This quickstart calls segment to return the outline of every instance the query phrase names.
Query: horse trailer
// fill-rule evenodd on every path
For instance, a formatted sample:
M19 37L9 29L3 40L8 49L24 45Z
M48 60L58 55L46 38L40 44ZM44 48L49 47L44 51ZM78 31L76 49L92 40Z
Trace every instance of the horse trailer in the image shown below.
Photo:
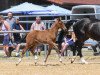
M100 5L76 5L78 6L73 6L71 12L72 10L72 16L71 14L70 19L75 19L88 18L94 18L100 20Z

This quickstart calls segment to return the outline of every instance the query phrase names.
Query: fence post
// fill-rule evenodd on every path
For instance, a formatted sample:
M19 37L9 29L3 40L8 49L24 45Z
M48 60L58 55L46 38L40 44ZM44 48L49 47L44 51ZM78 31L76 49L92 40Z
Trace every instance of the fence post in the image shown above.
M47 54L47 46L48 45L44 44L44 54L45 58Z
M30 53L27 49L26 53L26 57L30 56Z

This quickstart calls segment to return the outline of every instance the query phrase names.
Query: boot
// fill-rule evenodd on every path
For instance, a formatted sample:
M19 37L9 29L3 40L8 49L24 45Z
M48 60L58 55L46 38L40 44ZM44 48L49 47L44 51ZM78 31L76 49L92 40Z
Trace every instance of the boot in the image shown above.
M100 52L96 52L92 55L97 56L99 56L100 54Z
M40 52L38 52L39 57L40 56Z
M10 57L12 52L14 49L13 47L9 47L8 51L9 50L8 56Z

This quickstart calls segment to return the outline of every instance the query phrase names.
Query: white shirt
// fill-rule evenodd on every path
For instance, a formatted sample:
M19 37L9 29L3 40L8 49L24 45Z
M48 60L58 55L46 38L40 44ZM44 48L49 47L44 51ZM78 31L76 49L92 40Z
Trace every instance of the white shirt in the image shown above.
M38 24L35 22L34 22L31 27L31 30L45 30L46 28L43 22L42 22L39 24Z

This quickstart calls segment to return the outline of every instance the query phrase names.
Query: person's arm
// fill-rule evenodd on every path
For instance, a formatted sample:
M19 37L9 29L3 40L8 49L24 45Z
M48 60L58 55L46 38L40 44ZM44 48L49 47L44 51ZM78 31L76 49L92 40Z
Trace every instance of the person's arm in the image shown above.
M15 26L15 22L12 26L12 29L15 30L16 30Z
M76 40L75 33L73 31L72 33L72 38L75 43Z
M11 30L10 27L9 23L6 21L4 21L4 24L8 32L9 31ZM11 33L8 33L10 37L10 40L12 38Z
M34 30L34 22L31 26L30 31Z
M67 42L72 41L74 39L70 38Z
M67 41L65 36L63 39L64 43L65 42Z
M2 27L0 25L0 31L2 31Z
M23 26L21 24L20 26L21 30L24 30Z
M46 28L45 24L42 22L42 30L45 30Z

